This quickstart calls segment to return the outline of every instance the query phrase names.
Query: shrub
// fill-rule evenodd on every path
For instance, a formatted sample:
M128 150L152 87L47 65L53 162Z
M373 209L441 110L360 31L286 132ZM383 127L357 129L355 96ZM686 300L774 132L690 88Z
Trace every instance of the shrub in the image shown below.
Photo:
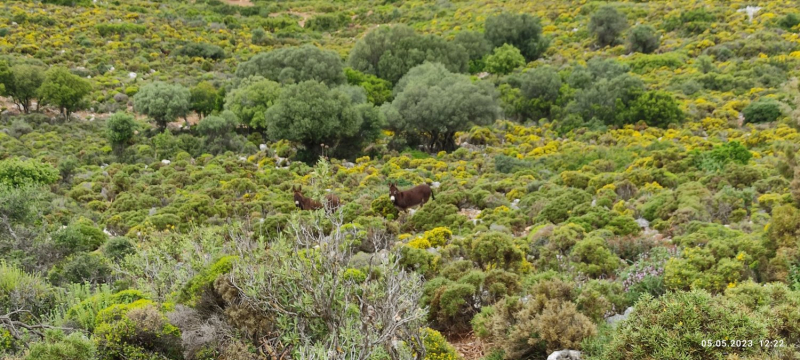
M95 359L96 353L96 348L94 343L79 332L74 332L67 337L59 330L46 330L44 341L34 343L30 346L30 350L24 358L26 360L61 360L65 359L72 360L90 360Z
M511 173L531 167L531 164L523 160L503 155L496 155L494 159L495 170L501 173Z
M493 53L486 58L485 63L485 70L493 74L499 74L504 75L509 73L521 66L525 65L525 59L517 48L516 49L513 45L505 44L494 49Z
M742 114L745 118L745 122L750 123L758 123L771 122L777 120L782 114L779 103L777 101L769 99L761 99L750 104L742 110Z
M234 262L237 258L236 256L224 256L209 266L201 271L185 284L178 294L177 301L191 305L195 303L202 292L212 287L214 282L218 277L231 271Z
M361 86L366 92L367 100L377 106L381 105L392 100L392 84L388 81L381 79L374 75L362 73L349 67L344 69L348 84L352 85Z
M48 273L48 281L56 285L63 286L70 283L84 283L97 284L106 283L110 281L112 271L106 259L100 255L91 253L79 253L65 259L63 262L52 267Z
M104 255L110 259L117 261L124 259L125 256L132 254L136 252L134 245L130 240L124 237L114 237L107 241L103 247L103 251Z
M136 125L133 116L122 112L117 112L108 118L106 122L106 137L111 144L117 146L123 146L129 142L133 138Z
M458 213L458 209L456 206L436 201L430 201L420 208L408 221L408 225L414 229L420 231L432 230L437 227L442 227L455 228L467 226L467 219Z
M655 31L651 26L645 25L637 25L630 30L628 34L628 44L627 48L629 52L638 52L648 54L653 52L659 48L659 38Z
M181 333L179 329L171 324L153 303L145 300L141 300L125 305L114 305L101 311L98 315L98 323L94 333L100 358L142 358L165 357L169 359L182 359Z
M426 351L425 360L455 360L460 358L454 347L448 343L441 333L435 330L426 327L423 332L424 340L424 346Z
M428 316L430 320L435 322L438 326L448 329L457 330L462 330L468 326L469 321L475 313L475 296L477 293L477 287L473 284L466 282L457 282L439 277L431 280L424 285L422 304L426 305L430 308Z
M614 271L620 267L620 259L608 249L605 240L599 237L593 236L586 239L579 241L572 249L570 253L573 261L577 262L577 269L582 272L591 277L608 276L614 273Z
M220 60L225 57L225 53L223 49L217 45L205 43L189 43L182 46L175 50L172 54L176 56L198 57L215 60Z
M99 248L107 241L108 237L103 231L98 228L90 221L86 219L81 219L57 232L52 236L53 241L58 247L63 255L67 255L79 252L93 251Z
M788 31L800 24L800 15L793 13L789 13L780 18L777 22L778 26Z
M665 128L674 123L680 123L683 119L683 113L680 109L678 103L670 93L659 91L648 91L635 99L628 108L625 123L630 124L636 123L643 120L647 125Z
M616 44L619 36L627 27L627 20L624 14L620 13L615 7L606 5L599 8L592 16L589 23L589 31L594 34L600 46L607 46Z
M714 347L703 346L702 341L708 339L760 339L767 335L766 325L762 318L750 315L731 301L721 297L713 297L705 291L698 290L690 292L671 292L657 299L646 295L637 303L629 317L618 326L616 332L600 358L605 359L648 359L650 354L662 353L667 354L694 354L697 358L710 359L725 359L724 355ZM760 346L729 347L727 352L742 355L760 354L762 350Z
M12 158L5 160L0 160L0 185L15 187L20 187L24 185L47 185L55 183L60 178L57 170L48 164L39 162L34 160L22 160L18 158Z
M519 358L524 355L543 357L556 350L579 348L580 341L596 334L596 328L589 318L578 312L576 306L571 300L572 296L571 291L572 284L565 283L558 280L549 280L538 283L532 290L526 302L517 297L507 297L491 307L484 307L472 322L476 335L490 341L505 353L506 358Z
M497 232L491 232L480 235L471 242L470 257L485 269L498 268L519 270L522 265L525 253L514 243L512 238L508 234Z

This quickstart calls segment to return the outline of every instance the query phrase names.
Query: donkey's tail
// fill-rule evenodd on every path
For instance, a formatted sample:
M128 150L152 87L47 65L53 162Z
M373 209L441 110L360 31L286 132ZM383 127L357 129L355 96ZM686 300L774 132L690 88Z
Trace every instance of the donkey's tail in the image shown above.
M435 200L435 198L433 190L431 190L431 196L432 200Z

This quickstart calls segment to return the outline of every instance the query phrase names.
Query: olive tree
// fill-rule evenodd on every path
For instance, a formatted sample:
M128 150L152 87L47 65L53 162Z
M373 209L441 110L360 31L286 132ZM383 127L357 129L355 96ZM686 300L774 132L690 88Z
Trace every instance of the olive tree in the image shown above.
M305 148L305 160L315 161L317 156L327 151L338 156L337 147L346 143L355 142L361 143L373 140L377 134L373 129L382 125L382 119L374 115L371 104L358 104L353 101L353 95L347 90L332 88L321 82L310 80L284 88L275 104L266 111L265 118L268 135L274 139L285 139L302 144ZM366 95L362 94L359 98L366 99Z
M620 13L615 7L607 5L599 8L592 16L589 23L589 31L594 34L600 46L607 46L616 44L619 36L627 27L627 20L624 14Z
M191 95L189 90L180 85L174 84L168 84L164 82L153 82L142 87L134 97L134 110L139 113L146 115L152 118L161 129L165 129L168 123L175 120L177 118L186 116L189 112Z
M61 114L68 118L70 114L79 108L83 100L91 91L92 87L89 81L71 73L68 69L61 67L53 67L46 72L44 82L38 90L39 102L51 104L58 106Z
M30 113L32 100L37 98L37 93L44 81L45 68L39 66L28 64L17 64L10 67L0 65L0 79L3 83L4 93L11 98L20 110L26 113Z
M550 42L547 38L542 35L542 27L539 19L528 14L514 14L506 12L500 14L488 17L485 22L485 37L495 47L499 47L505 44L509 44L519 49L527 61L532 61L542 56L548 47Z
M410 28L404 25L382 26L368 33L356 43L348 59L348 65L354 69L365 73L375 75L390 82L395 83L412 68L427 61L442 63L450 72L466 72L469 68L469 55L464 47L434 35L418 35Z
M391 104L385 104L383 108L390 126L401 133L411 142L425 143L431 150L451 150L455 148L454 136L456 132L466 130L475 125L487 125L494 121L499 114L498 95L492 84L482 81L473 82L468 76L449 72L442 64L426 63L410 70L400 81L394 89L395 98Z
M628 52L653 53L659 46L659 38L655 31L651 26L645 25L638 25L631 29L628 34Z
M210 82L202 81L190 89L190 94L191 110L194 111L202 118L208 115L215 110L217 105L219 94L218 90Z
M252 76L260 76L284 84L297 83L309 80L319 81L331 86L345 83L345 78L342 60L335 51L322 49L312 45L303 45L305 46L283 48L259 54L238 66L236 72L237 78L246 78Z
M109 117L106 121L106 137L111 144L116 148L123 147L134 136L136 125L133 116L122 112L118 112Z

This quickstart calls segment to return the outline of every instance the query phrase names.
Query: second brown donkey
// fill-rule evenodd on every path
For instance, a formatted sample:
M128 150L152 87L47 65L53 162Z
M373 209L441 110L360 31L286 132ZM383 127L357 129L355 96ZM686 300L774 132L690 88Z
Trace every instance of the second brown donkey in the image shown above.
M418 185L406 191L400 191L397 187L395 183L390 183L390 199L395 206L405 211L409 208L418 205L423 205L430 199L436 200L431 188L429 185L425 184Z
M336 195L332 194L326 194L325 199L326 204L323 204L309 197L305 197L302 193L302 185L297 188L293 186L292 188L295 205L301 210L315 210L320 209L324 207L328 210L334 211L338 209L340 205L340 199Z

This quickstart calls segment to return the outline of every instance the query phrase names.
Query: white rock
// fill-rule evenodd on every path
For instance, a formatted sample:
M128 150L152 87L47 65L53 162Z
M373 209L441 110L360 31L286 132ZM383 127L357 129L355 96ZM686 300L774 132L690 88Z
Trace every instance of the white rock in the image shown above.
M441 185L441 183L439 182L433 182L431 185L432 188L439 188Z
M266 144L261 144L260 143L259 148L261 151L266 151L268 148Z
M163 163L161 164L168 165L172 162L169 160L165 159L161 161Z
M130 72L128 75L129 78L131 79L135 79L137 77L137 73L133 72Z
M551 354L547 358L547 360L581 360L581 352L574 350L559 350L561 351L556 351Z

